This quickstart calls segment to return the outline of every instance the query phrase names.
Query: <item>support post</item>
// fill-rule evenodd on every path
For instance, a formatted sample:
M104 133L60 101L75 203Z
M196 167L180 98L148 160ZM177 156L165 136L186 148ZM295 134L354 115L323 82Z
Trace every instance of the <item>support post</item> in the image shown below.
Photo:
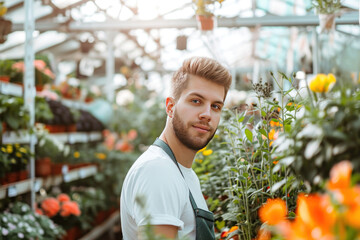
M24 27L26 36L25 47L25 54L24 58L25 68L23 83L24 83L24 100L25 106L28 110L30 115L30 128L34 127L35 119L35 96L36 92L35 87L34 54L33 43L33 33L35 28L34 11L33 6L34 0L25 0L25 18ZM34 155L30 157L30 166L31 190L31 206L34 211L35 205L35 188L34 190L35 182L35 162ZM35 152L35 143L36 139L34 134L30 134L30 152L33 153Z
M108 31L107 34L107 50L106 69L106 84L105 88L107 93L107 97L111 104L114 100L114 70L115 66L114 51L114 47L113 40L116 34L112 31Z

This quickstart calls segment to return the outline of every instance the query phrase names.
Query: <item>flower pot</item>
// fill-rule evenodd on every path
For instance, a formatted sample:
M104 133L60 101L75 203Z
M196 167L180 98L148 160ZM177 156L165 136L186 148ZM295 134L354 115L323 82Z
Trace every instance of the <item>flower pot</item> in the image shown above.
M19 179L17 180L21 181L24 180L28 178L28 171L26 170L23 170L19 171L18 175Z
M214 16L200 15L196 15L196 19L198 24L198 28L202 31L209 31L214 29L215 22L215 18Z
M63 163L52 163L51 166L51 174L54 175L62 175L63 173L68 171L68 165Z
M70 124L72 125L67 125L66 128L66 132L76 132L76 124Z
M6 185L7 183L6 176L4 176L0 178L0 185Z
M3 133L6 132L7 128L6 122L2 122L2 131Z
M36 85L35 87L37 92L41 92L44 88L44 85Z
M8 184L13 183L18 181L18 172L8 172L10 173L6 173L5 177L6 181Z
M81 234L81 232L79 228L77 227L73 227L71 228L66 231L66 235L61 239L63 240L75 240L79 238Z
M62 125L50 125L46 124L45 127L49 132L50 133L58 133L65 132L66 130L66 126Z
M7 84L10 80L10 77L8 76L0 76L0 81L3 82L7 82Z
M319 19L320 33L324 33L333 32L335 29L335 19L336 15L334 14L319 14Z
M38 159L36 161L35 168L35 172L36 176L43 177L49 176L50 175L52 171L51 166L51 159L48 157L44 157L46 158Z

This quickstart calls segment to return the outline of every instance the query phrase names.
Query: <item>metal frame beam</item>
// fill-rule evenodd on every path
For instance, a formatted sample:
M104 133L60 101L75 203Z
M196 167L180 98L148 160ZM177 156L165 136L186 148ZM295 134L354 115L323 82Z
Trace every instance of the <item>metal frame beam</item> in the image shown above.
M66 29L69 31L103 31L108 30L127 31L135 29L150 29L173 28L196 28L197 24L195 19L180 19L176 20L168 19L157 19L153 20L140 20L118 21L113 20L104 22L71 22ZM273 27L310 26L318 26L319 22L318 15L313 15L295 16L269 16L245 18L218 18L218 27L236 28L241 27L253 27L257 26L268 27ZM351 12L349 13L344 13L340 18L336 18L335 24L340 25L359 25L359 19L358 12ZM52 22L36 22L36 30L43 31L60 29L67 24ZM13 31L23 30L23 24L13 24Z

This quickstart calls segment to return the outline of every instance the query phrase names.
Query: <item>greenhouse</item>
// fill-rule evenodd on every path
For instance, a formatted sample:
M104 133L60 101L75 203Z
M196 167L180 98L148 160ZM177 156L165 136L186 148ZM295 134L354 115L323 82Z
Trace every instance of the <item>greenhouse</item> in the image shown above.
M107 239L146 240L176 239L187 240L360 240L360 0L153 0L0 0L0 239L75 240Z

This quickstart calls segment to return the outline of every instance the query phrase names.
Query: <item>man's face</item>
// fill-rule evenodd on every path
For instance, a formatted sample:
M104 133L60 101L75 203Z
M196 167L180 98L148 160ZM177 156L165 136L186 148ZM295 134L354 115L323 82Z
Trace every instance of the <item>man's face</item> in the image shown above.
M224 87L199 77L190 75L187 87L180 96L174 107L174 115L172 119L172 125L175 134L182 144L189 148L197 151L205 147L215 134L220 119L225 93Z

